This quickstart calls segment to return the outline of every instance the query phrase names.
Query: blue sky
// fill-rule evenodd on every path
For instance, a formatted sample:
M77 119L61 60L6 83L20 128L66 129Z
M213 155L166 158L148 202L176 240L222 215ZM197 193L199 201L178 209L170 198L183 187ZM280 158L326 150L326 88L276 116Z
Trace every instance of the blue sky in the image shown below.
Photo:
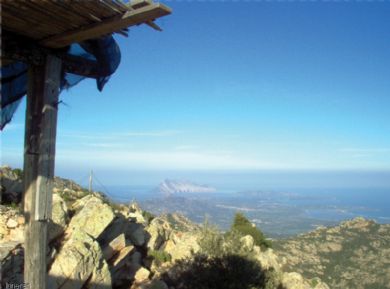
M57 151L57 174L78 173L91 169L120 170L249 170L257 169L310 170L390 170L390 3L264 2L171 2L166 2L173 10L173 14L157 21L164 31L160 33L143 26L130 29L129 38L116 37L121 48L122 62L102 93L98 92L94 80L86 80L60 95L65 105L60 105ZM12 123L2 133L2 164L22 166L25 103L17 111Z

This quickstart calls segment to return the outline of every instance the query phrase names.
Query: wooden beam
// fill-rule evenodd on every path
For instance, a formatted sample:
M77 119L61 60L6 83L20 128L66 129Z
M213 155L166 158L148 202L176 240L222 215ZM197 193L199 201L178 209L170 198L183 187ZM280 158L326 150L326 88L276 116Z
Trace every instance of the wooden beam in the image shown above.
M72 43L79 42L89 39L98 37L109 34L127 27L144 23L169 14L171 13L171 8L159 3L155 3L140 8L129 11L118 17L118 16L103 20L102 22L85 26L78 29L60 34L41 41L40 44L46 47L55 48L64 47Z
M78 56L72 55L67 53L67 49L51 49L42 47L33 42L32 40L24 37L17 37L8 32L4 33L4 39L1 49L1 66L6 65L16 61L21 61L27 64L38 65L42 65L46 54L51 54L61 59L63 72L71 73L91 78L96 78L100 76L109 76L107 75L101 75L97 62L95 60L91 60Z
M43 65L30 65L29 70L29 75L27 99L24 158L24 181L25 189L23 198L24 208L24 213L26 218L24 264L24 282L28 284L28 288L35 288L46 289L47 273L46 253L47 247L47 229L48 221L51 217L52 183L54 175L55 145L56 140L57 110L61 70L61 60L55 56L47 55L45 57Z

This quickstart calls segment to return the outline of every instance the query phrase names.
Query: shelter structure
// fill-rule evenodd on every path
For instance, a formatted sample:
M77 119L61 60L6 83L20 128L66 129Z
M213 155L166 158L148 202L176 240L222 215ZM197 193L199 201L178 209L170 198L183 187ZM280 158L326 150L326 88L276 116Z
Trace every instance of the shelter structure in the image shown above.
M51 217L52 181L54 175L57 117L60 91L64 88L75 85L82 79L87 77L96 79L98 89L101 90L112 73L114 73L120 62L120 50L111 34L116 33L127 36L127 27L145 24L157 30L162 30L153 21L158 18L170 14L172 10L165 5L148 0L137 0L126 3L119 0L79 1L54 1L49 0L37 1L1 0L1 129L10 121L22 97L27 94L27 102L25 126L24 163L24 184L23 207L26 220L24 281L29 288L47 289L47 269L46 256L48 223Z

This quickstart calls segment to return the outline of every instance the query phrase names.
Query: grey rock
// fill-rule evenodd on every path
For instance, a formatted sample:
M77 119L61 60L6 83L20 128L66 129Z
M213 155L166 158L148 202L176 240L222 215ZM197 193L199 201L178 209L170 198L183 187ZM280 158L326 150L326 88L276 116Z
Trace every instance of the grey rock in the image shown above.
M111 207L106 204L104 204L102 200L94 196L89 195L79 200L78 207L82 207L78 213L72 218L68 226L67 235L71 234L73 231L80 230L97 239L101 234L107 227L111 223L114 218L114 213Z

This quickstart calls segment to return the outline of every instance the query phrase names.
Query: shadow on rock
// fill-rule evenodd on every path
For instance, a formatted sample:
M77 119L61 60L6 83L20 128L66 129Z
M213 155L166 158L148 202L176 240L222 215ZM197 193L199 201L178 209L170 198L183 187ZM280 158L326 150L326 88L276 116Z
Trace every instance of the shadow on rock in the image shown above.
M220 257L210 257L198 254L192 259L187 259L179 260L168 272L164 273L162 277L166 281L168 285L173 286L177 289L264 289L284 289L274 281L275 278L273 270L265 270L255 261L236 255L228 255Z

